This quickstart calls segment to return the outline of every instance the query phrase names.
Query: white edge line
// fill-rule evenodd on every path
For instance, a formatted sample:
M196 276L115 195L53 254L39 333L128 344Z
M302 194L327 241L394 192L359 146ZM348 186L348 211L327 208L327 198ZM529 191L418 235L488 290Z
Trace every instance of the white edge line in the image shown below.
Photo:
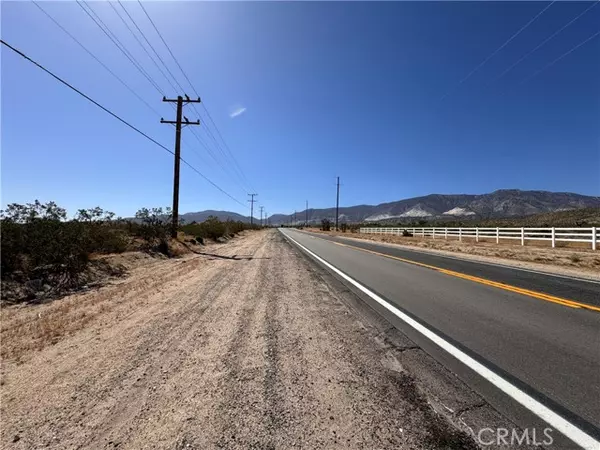
M442 254L432 251L419 250L407 247L406 245L372 241L364 239L338 236L340 239L351 240L357 240L360 242L365 242L377 246L382 246L392 248L396 248L400 250L421 254L437 256L444 258L467 262L505 268L549 276L554 277L589 283L600 284L600 281L591 279L558 274L519 267L505 264L483 261ZM305 233L312 233L310 232L302 231ZM327 240L321 237L319 237L320 239Z
M285 237L293 242L300 248L324 265L360 290L410 326L457 359L479 375L546 422L581 447L588 450L595 450L600 448L600 442L595 439L544 405L465 353L401 311L370 290L353 279L340 270L296 241L285 233L282 233Z

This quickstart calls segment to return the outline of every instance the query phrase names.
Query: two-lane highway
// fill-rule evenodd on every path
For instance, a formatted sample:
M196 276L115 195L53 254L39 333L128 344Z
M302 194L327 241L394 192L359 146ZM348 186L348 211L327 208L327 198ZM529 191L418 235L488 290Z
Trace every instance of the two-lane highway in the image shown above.
M281 230L289 239L331 270L363 287L373 298L378 297L408 316L424 326L444 342L464 353L493 372L501 377L523 394L517 401L527 405L539 402L540 406L525 406L546 421L553 420L555 414L559 417L552 425L580 444L596 445L600 435L600 284L586 281L523 271L516 269L448 258L353 240L324 238L318 235L292 230ZM534 399L533 403L524 400L528 396Z

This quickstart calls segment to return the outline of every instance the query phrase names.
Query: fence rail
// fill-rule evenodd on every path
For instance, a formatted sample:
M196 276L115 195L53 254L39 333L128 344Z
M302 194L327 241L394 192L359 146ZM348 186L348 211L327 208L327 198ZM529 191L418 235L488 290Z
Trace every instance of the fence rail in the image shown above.
M371 234L382 234L401 235L405 232L412 234L413 236L430 237L434 239L442 239L457 238L460 242L464 239L473 239L477 242L481 239L495 239L497 244L502 239L519 240L523 247L526 241L550 241L553 249L557 242L577 242L590 243L593 250L597 250L600 239L600 228L596 227L582 228L506 228L502 227L492 228L427 228L395 227L391 228L377 227L360 228L360 233Z

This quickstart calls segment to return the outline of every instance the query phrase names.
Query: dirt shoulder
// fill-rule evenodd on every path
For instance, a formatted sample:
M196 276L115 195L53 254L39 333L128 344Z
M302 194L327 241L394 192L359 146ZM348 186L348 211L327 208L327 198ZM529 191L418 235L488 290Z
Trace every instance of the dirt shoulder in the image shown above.
M388 235L362 234L358 233L326 232L316 229L306 229L311 232L342 237L350 239L368 240L379 243L462 258L477 261L508 265L532 270L536 270L568 276L587 278L600 281L600 251L568 248L549 248L529 246L522 247L517 245L500 243L482 242L477 243L465 241L423 239L415 236L411 237Z
M342 299L275 230L247 233L211 251L177 260L158 261L134 269L128 279L95 291L71 296L37 307L4 307L2 327L3 358L1 392L2 448L262 448L391 448L398 449L475 448L471 440L435 413L388 347L379 342ZM44 329L58 325L65 330L50 340L41 340Z

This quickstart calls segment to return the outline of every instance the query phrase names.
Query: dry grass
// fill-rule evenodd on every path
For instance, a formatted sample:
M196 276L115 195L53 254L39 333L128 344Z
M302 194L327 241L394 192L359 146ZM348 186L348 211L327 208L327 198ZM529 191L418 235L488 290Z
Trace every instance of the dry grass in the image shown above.
M11 305L3 303L0 309L0 355L2 359L11 358L18 362L31 351L40 350L56 343L60 340L75 333L94 321L106 320L107 315L123 310L127 314L132 314L136 307L147 302L150 297L161 294L172 282L178 285L187 280L188 276L206 263L206 259L195 254L192 250L202 250L203 252L225 254L236 251L238 240L234 238L224 245L212 243L202 246L184 243L190 236L181 235L176 239L169 239L169 249L172 255L180 258L168 258L161 254L150 254L139 251L108 255L94 255L94 259L101 260L113 266L123 266L128 277L114 279L100 288L86 290L41 304L27 303ZM249 232L240 232L239 237L253 237Z
M102 259L108 260L113 264L122 264L132 271L129 278L118 280L99 289L70 295L44 304L24 304L1 307L0 350L1 358L14 358L18 360L23 354L33 350L39 350L49 345L53 345L61 339L83 328L92 321L135 297L137 302L146 293L159 291L164 284L194 269L201 261L193 256L182 260L168 260L161 258L153 258L141 251L116 255L102 255ZM158 267L163 268L159 276L156 271ZM165 264L171 270L164 271Z

